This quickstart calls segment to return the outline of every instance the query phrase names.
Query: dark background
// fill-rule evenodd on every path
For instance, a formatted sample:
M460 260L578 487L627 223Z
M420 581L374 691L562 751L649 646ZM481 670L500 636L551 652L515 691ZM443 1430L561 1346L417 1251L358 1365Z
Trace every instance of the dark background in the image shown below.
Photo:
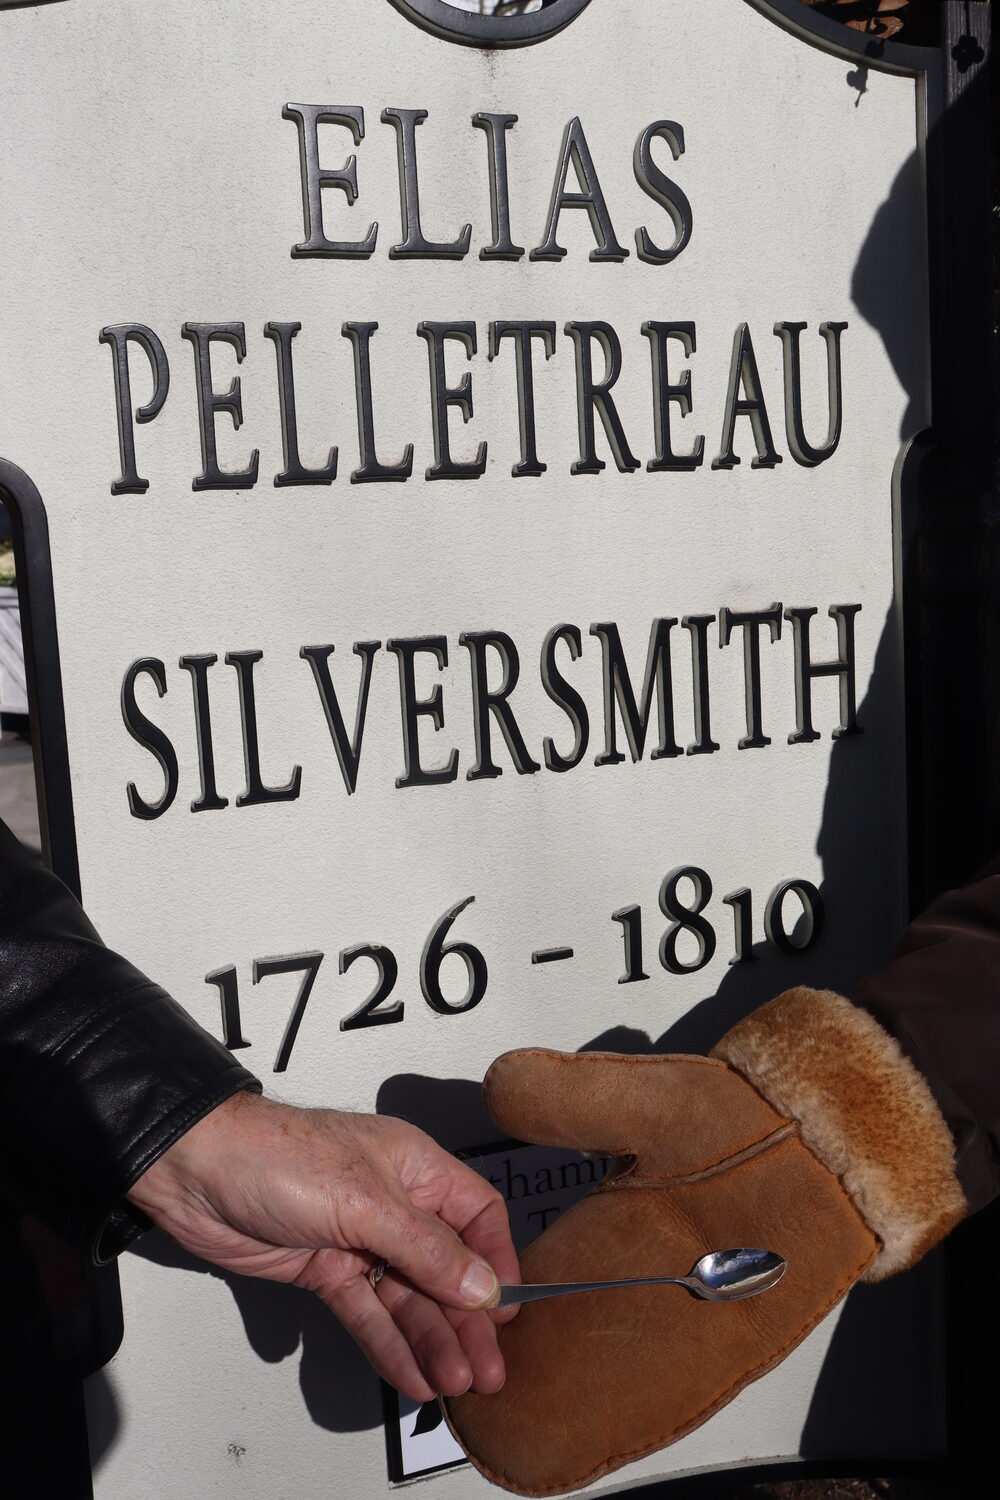
M995 136L997 81L993 75L990 101L976 100L982 151L992 157L991 247L992 255L992 367L986 378L989 400L988 430L978 462L990 462L986 485L970 476L974 502L960 523L966 534L958 540L950 527L943 550L959 552L950 586L964 593L964 612L974 611L974 660L970 660L974 710L980 717L983 753L974 781L981 814L976 828L949 839L938 827L948 814L929 786L928 764L940 760L941 746L923 745L922 799L928 833L914 873L916 889L924 895L967 876L1000 845L1000 780L993 768L1000 763L1000 503L995 462L997 369L1000 359L1000 197ZM947 1469L915 1475L801 1477L727 1486L722 1476L681 1482L664 1489L664 1495L721 1500L982 1500L998 1491L995 1458L990 1452L995 1410L995 1355L1000 1318L996 1301L982 1305L978 1328L972 1328L967 1301L956 1309L951 1348L953 1459ZM801 0L822 14L872 37L921 46L949 45L953 52L962 46L962 31L974 32L976 15L989 0L947 5L940 0ZM956 1301L981 1253L995 1259L1000 1251L1000 1215L995 1206L959 1230L949 1251L949 1273L957 1280ZM933 696L935 670L944 671L953 653L945 645L936 664L930 651L922 693ZM972 1375L973 1362L985 1359L989 1368L982 1393ZM932 594L949 585L939 572L930 582Z

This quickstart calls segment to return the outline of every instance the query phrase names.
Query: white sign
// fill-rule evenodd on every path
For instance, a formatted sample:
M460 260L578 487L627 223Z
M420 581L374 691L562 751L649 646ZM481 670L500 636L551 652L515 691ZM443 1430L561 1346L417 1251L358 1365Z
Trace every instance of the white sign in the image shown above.
M0 14L4 306L0 352L0 452L35 481L48 519L75 827L84 901L105 939L162 982L284 1099L365 1109L389 1102L455 1145L474 1137L466 1118L434 1107L451 1086L466 1100L495 1054L517 1045L703 1048L756 1003L797 981L848 989L887 952L904 921L906 842L895 550L905 443L927 422L921 74L819 44L793 0L565 0L508 22L524 45L470 46L448 33L482 19L439 0L213 0L72 0ZM222 1284L149 1248L122 1263L126 1341L95 1385L95 1489L99 1500L372 1496L387 1485L377 1382L317 1306ZM866 1360L892 1377L838 1388L835 1319L704 1428L598 1487L808 1451L924 1454L942 1442L933 1332L910 1331L911 1291L868 1295ZM487 1492L466 1468L426 1482L456 1500Z

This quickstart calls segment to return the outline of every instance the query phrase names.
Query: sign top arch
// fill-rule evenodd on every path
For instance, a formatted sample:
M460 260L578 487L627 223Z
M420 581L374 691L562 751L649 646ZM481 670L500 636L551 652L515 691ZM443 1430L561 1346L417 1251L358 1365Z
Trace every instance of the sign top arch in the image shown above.
M523 15L487 15L463 11L444 0L389 0L399 11L424 29L443 39L480 48L507 48L528 46L545 40L561 31L586 9L592 0L544 0L539 10Z

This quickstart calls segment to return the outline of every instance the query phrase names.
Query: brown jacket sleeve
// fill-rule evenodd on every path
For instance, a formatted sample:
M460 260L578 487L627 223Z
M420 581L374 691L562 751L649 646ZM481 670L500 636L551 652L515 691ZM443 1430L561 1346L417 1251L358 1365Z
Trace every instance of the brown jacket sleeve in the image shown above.
M956 1141L956 1172L972 1213L1000 1195L1000 857L962 887L942 894L910 925L891 959L867 978L852 998L890 1032L926 1079Z

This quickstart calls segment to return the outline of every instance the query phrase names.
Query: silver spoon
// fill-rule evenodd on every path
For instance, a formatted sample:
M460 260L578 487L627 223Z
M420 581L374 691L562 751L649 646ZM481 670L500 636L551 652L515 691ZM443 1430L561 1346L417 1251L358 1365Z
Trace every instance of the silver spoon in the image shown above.
M753 1296L776 1285L787 1269L786 1260L775 1252L754 1248L738 1248L712 1252L701 1257L685 1277L647 1277L589 1282L501 1285L498 1306L503 1307L565 1294L607 1288L651 1284L676 1284L685 1286L696 1295L707 1300L726 1301Z

